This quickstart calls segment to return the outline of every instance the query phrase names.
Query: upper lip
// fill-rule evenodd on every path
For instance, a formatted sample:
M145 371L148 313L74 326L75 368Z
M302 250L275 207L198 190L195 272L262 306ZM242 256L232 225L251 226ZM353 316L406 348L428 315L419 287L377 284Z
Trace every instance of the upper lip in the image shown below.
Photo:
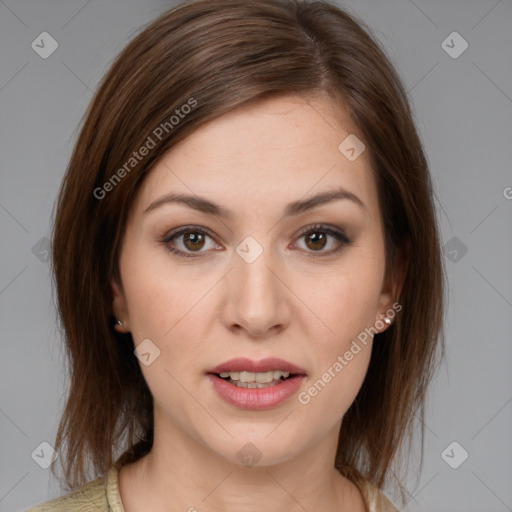
M291 363L281 359L272 357L273 358L266 358L259 361L254 361L247 358L235 358L220 364L209 370L208 373L218 374L224 372L239 372L244 371L257 373L262 372L260 373L271 371L287 371L292 374L301 375L305 375L306 373L303 369Z

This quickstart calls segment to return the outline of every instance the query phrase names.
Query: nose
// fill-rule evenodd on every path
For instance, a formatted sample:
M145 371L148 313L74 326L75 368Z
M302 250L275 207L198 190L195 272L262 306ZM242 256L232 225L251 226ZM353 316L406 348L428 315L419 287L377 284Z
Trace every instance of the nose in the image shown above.
M250 258L247 260L235 253L232 258L234 267L225 278L225 301L222 320L226 327L231 330L245 331L249 336L260 339L274 336L286 328L289 323L290 313L287 298L291 292L286 287L282 269L272 257L270 250L265 250L252 262Z

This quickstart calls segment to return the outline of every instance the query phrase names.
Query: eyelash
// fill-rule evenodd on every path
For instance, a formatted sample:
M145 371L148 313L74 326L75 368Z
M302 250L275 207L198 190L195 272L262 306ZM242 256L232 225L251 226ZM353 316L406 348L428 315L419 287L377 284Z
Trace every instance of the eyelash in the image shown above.
M339 252L346 246L350 245L354 242L348 238L343 231L338 230L322 224L318 224L304 230L299 234L298 239L300 239L310 234L320 232L332 236L341 243L336 249L325 252L319 251L306 251L310 253L310 257L317 258L327 257ZM206 252L204 251L198 251L197 255L186 253L171 246L170 242L174 239L186 233L198 233L214 238L209 230L200 227L190 226L167 234L159 241L165 245L168 251L180 257L187 258L194 258L201 257L199 252Z

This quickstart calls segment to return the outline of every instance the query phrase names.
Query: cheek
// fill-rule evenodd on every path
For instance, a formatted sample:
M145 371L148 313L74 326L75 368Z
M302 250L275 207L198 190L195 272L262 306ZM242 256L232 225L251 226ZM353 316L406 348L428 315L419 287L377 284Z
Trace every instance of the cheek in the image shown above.
M171 336L177 330L182 328L185 323L190 327L189 315L204 294L207 288L202 279L187 279L183 277L183 272L176 273L176 267L170 264L170 257L163 248L149 250L131 240L126 240L127 245L132 249L123 254L121 260L121 269L127 304L131 331L136 344L140 339L153 338L163 341Z
M359 391L366 375L371 356L372 344L371 337L364 343L347 335L346 339L340 340L335 344L323 348L322 352L318 354L318 365L309 377L304 389L298 396L299 403L314 416L318 415L330 418L326 423L330 424L340 420L353 402Z
M166 333L172 330L175 324L185 315L187 305L186 297L176 284L162 279L154 281L148 274L132 275L130 288L127 285L128 309L131 330L135 340L148 337L160 338Z
M305 393L299 396L299 403L318 411L318 414L327 414L332 421L336 421L343 416L357 395L366 375L371 356L372 338L369 328L373 326L378 306L383 266L375 258L353 259L338 271L330 273L329 279L316 280L317 286L313 288L304 287L299 291L320 319L312 318L308 335L315 347L315 362L313 375L309 377ZM322 292L318 286L319 282L323 283ZM318 329L319 320L323 327Z
M381 280L382 276L379 267L374 265L366 265L362 262L357 265L341 267L322 277L317 276L311 280L302 278L298 280L294 291L308 306L314 314L307 315L311 319L309 323L309 337L317 341L316 346L321 350L332 356L333 351L344 352L352 339L356 338L364 329L373 325L379 302Z

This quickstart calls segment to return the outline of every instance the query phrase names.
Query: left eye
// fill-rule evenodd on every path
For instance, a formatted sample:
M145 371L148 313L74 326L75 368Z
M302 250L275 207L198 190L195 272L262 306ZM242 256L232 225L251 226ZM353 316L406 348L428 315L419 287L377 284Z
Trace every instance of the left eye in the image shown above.
M337 252L347 245L351 244L352 242L343 232L332 228L319 225L308 229L308 230L300 234L299 240L305 238L305 243L308 248L312 249L312 253L321 253L319 254L310 254L314 257L319 256L327 256ZM333 237L337 242L337 246L333 249L326 251L322 251L328 244L328 237Z
M305 239L306 251L311 253L310 255L314 257L327 256L337 252L347 245L352 243L344 233L336 229L319 225L310 228L300 234L298 238L300 240ZM189 227L167 235L161 240L170 252L182 257L198 257L194 253L207 252L200 250L205 247L207 237L213 241L213 238L209 232L202 228L193 228ZM328 237L334 238L338 242L336 248L326 251L322 250L328 245ZM179 239L182 238L181 245L182 249L175 246L179 245L174 241ZM216 247L215 242L211 246Z

